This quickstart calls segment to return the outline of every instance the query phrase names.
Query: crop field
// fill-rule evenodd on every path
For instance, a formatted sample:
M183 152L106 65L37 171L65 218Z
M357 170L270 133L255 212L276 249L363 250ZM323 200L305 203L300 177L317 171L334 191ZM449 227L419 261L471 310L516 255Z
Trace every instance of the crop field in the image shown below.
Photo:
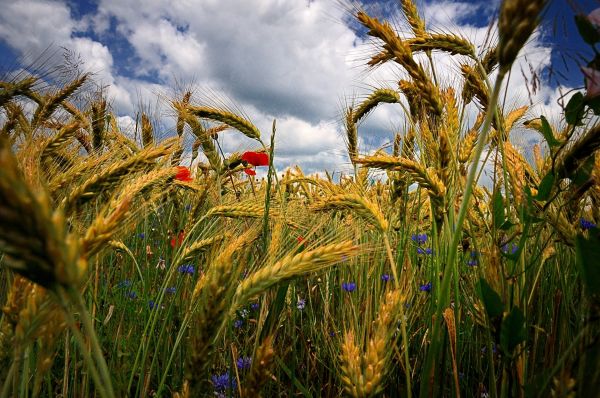
M94 78L84 72L56 84L26 70L0 82L0 397L341 397L600 397L600 231L596 225L600 220L600 73L592 67L581 69L588 87L572 94L557 124L542 115L528 114L529 104L503 103L503 88L517 56L538 25L546 3L540 0L504 0L498 13L498 43L482 49L454 32L428 32L413 1L403 0L401 8L412 30L410 38L398 35L393 24L355 7L348 11L371 38L374 51L365 69L386 63L398 69L397 89L373 87L371 94L346 106L342 115L348 157L354 172L334 178L328 173L306 175L298 166L276 171L278 125L262 132L243 114L198 98L186 89L166 100L176 121L176 134L165 137L147 113L140 113L135 137L121 130L103 90L81 97ZM380 103L401 107L407 122L388 148L368 152L360 148L361 124ZM439 83L431 53L444 54L459 65L453 84ZM255 144L237 153L223 153L218 140L225 134L249 137ZM518 127L543 138L527 157L511 139ZM597 25L584 17L577 21L583 39L592 45L600 41ZM490 184L479 183L483 168L491 170ZM464 109L474 104L479 113L470 121Z

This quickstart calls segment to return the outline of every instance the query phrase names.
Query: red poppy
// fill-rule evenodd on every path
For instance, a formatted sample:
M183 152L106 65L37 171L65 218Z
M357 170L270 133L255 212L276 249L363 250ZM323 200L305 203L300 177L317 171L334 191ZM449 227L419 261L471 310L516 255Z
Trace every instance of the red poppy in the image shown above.
M266 153L254 152L250 151L244 153L241 158L244 161L254 166L268 166L269 164L269 158L267 154Z
M193 181L193 177L192 179L190 169L184 166L178 166L177 169L178 170L176 176L175 174L175 179L184 182L189 182Z
M299 235L301 236L299 236L296 238L298 243L300 244L304 242L304 240L305 240L303 236Z
M177 238L173 237L171 238L170 243L171 247L174 248L181 245L184 239L184 234L183 230L181 230L178 235Z
M248 175L250 176L254 176L256 175L256 171L250 168L246 168L245 170L244 168L244 172Z

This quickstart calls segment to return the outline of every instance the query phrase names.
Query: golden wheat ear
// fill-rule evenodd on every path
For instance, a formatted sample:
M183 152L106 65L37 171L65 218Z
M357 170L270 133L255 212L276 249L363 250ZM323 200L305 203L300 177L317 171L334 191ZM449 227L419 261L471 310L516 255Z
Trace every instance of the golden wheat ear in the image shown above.
M0 250L5 253L4 263L11 269L45 288L52 289L61 285L74 285L78 283L81 275L85 268L85 261L79 258L79 248L76 241L67 234L64 217L59 213L53 213L47 193L41 188L34 191L24 180L18 168L16 160L7 141L0 137L0 215L2 216L0 234Z

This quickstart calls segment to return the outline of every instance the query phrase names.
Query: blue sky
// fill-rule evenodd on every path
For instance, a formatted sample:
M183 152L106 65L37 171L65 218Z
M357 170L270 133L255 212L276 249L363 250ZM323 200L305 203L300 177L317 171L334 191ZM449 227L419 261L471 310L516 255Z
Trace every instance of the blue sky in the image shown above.
M356 97L364 97L373 86L393 87L401 73L389 66L370 72L364 65L374 47L353 22L339 0L192 0L172 2L165 0L16 0L0 0L4 4L0 21L0 64L6 69L14 68L19 59L32 59L50 46L57 55L51 62L60 62L60 47L70 48L84 61L83 69L95 72L95 79L106 87L122 128L129 128L140 105L153 110L165 136L173 133L174 120L164 98L181 93L175 87L193 88L197 103L219 102L243 110L267 136L274 117L279 121L276 166L281 169L298 163L308 172L349 170L340 121L340 108ZM558 117L559 107L557 101L568 89L583 86L578 66L591 54L578 36L573 21L574 12L589 13L596 4L590 0L569 4L565 1L554 0L547 10L542 27L521 54L510 82L509 107L532 102L531 116ZM497 14L499 0L447 1L416 1L428 27L434 31L453 30L481 46L484 42L490 20ZM391 141L394 131L402 131L405 121L397 105L377 109L360 128L361 151L366 152ZM401 32L409 33L400 15L398 0L363 0L362 4L369 13L392 19ZM443 84L457 83L457 61L440 57L438 65ZM251 148L253 144L237 134L222 134L222 145L227 152ZM522 88L533 80L529 65L539 74L543 87L531 96Z

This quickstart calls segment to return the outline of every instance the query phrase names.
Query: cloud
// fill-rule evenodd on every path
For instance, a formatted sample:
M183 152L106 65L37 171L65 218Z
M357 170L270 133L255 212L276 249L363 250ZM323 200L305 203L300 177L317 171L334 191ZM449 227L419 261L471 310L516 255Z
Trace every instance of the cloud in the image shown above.
M350 96L362 101L374 87L397 88L398 79L406 74L394 63L367 72L364 65L368 55L374 51L371 40L349 25L347 12L337 2L329 0L192 0L173 2L165 0L99 0L93 13L76 17L66 1L24 0L4 5L0 20L0 39L22 54L39 53L52 44L73 49L85 62L85 68L96 73L96 79L106 87L121 126L130 130L139 106L155 111L161 136L173 134L175 120L166 100L175 93L175 84L191 88L203 104L232 103L241 108L263 133L263 140L267 143L273 119L277 119L276 165L282 169L298 163L308 172L323 170L350 170L345 148L340 103L351 102ZM451 30L468 38L481 50L488 42L488 20L497 10L498 0L482 2L450 1L423 3L423 14L429 28L437 32ZM407 125L400 105L381 105L359 125L360 152L366 153L391 142L396 131L403 131ZM543 43L538 33L530 41L518 61L508 86L507 109L529 101L522 70L529 74L529 64L542 68L549 66L551 49ZM433 60L439 80L444 86L461 84L459 65L467 59L434 53ZM559 95L558 89L545 87L530 98L537 106L532 112L546 112L550 120L560 111L555 102ZM256 148L257 144L236 132L223 132L219 139L225 153ZM368 11L389 16L405 34L411 30L403 22L398 5L381 1L369 2ZM476 108L471 105L469 119L474 119ZM427 66L430 62L420 55L417 59Z

